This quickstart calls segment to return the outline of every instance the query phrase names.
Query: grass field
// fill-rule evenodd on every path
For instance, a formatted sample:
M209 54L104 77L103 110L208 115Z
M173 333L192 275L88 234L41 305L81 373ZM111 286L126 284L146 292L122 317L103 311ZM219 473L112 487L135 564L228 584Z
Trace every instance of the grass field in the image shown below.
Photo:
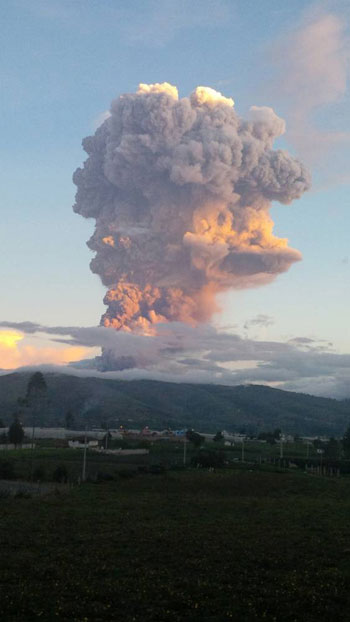
M169 471L161 475L141 474L98 484L89 483L63 493L31 498L7 498L1 500L1 582L0 615L3 620L42 620L67 619L79 621L118 620L132 621L233 620L241 621L260 620L293 622L347 620L350 602L350 481L347 477L327 478L288 472L263 472L237 469L209 472L205 470Z
M249 441L244 443L244 455L240 443L228 447L221 443L205 443L199 449L194 447L192 443L186 443L186 464L191 466L192 460L202 452L210 452L222 456L223 460L238 468L244 459L244 467L266 469L271 464L285 466L294 461L303 471L306 465L316 467L321 464L331 466L343 473L350 473L350 460L322 457L311 444L308 448L301 442L289 442L283 444L283 460L280 461L280 445ZM40 440L33 452L29 449L7 450L0 451L0 478L8 479L13 478L52 481L55 470L63 464L67 472L68 481L76 483L82 474L83 450L58 447ZM148 448L149 456L121 456L101 453L90 450L87 451L87 462L86 473L88 478L95 479L99 476L108 474L113 477L121 470L136 470L142 466L159 465L165 469L183 466L184 446L182 442L160 442L130 441L114 442L115 447L121 444L126 448Z

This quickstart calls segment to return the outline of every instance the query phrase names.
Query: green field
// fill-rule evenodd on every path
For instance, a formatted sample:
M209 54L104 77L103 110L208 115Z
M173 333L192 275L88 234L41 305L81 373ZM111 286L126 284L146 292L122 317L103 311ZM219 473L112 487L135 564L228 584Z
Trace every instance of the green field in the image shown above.
M260 620L293 622L347 620L350 602L350 481L347 477L324 478L297 472L272 472L254 471L247 469L167 471L157 475L127 472L128 477L117 475L111 482L89 483L42 497L1 499L1 582L0 615L3 620L42 620L67 619L79 621L118 620L132 621L231 620L243 621Z
M54 441L39 441L33 452L29 449L12 451L0 451L0 479L5 477L2 466L6 462L13 471L13 477L24 479L30 479L30 470L34 475L34 482L37 469L42 469L42 481L51 481L53 473L59 465L64 464L66 468L69 481L76 483L82 472L83 449L68 449L54 447ZM87 450L87 476L93 479L100 474L109 474L113 476L122 469L137 470L140 465L160 465L165 468L170 468L183 466L184 454L184 442L160 441L155 442L123 440L125 441L113 441L110 445L115 447L134 448L146 448L150 451L148 456L116 456L108 454L101 454L91 450ZM219 442L204 443L200 448L195 448L191 442L186 444L186 464L190 465L194 458L201 452L213 452L222 456L224 460L233 466L239 467L243 457L245 465L250 465L254 468L262 468L270 463L280 464L280 443L272 444L255 441L244 442L244 454L240 443L228 447ZM350 472L350 460L340 459L341 449L339 443L339 451L332 459L320 456L311 444L308 448L301 442L289 442L283 444L283 458L282 467L294 461L303 469L304 463L315 466L321 464L334 464L344 473Z

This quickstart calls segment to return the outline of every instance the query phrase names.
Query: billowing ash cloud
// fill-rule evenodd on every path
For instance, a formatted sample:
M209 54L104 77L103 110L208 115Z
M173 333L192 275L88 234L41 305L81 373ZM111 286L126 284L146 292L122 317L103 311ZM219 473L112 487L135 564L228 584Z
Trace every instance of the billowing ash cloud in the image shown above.
M179 99L176 87L166 84L140 85L136 94L125 94L112 102L110 115L93 135L84 139L83 146L88 155L83 167L76 170L73 180L77 187L75 211L85 217L97 219L95 231L87 245L96 253L91 262L91 270L98 274L108 290L104 300L107 310L100 320L103 325L130 331L152 332L152 325L166 321L179 321L192 324L207 321L215 310L215 297L218 292L231 288L255 286L267 283L302 257L298 251L288 247L288 241L274 236L269 210L272 199L286 204L299 197L310 187L310 176L301 163L283 150L272 150L273 140L284 132L285 124L270 107L251 107L249 120L242 120L235 112L232 100L207 87L199 87L188 97Z

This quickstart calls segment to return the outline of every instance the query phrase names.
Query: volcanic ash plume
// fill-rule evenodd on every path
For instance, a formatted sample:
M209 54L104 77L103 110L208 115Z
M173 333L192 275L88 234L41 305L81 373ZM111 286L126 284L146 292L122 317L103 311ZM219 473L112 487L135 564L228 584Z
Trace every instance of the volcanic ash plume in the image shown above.
M242 120L234 111L234 101L207 87L199 87L188 97L179 99L176 87L165 84L140 85L136 94L125 94L112 102L111 113L94 135L84 139L83 146L88 155L83 167L76 170L73 180L77 187L75 211L87 218L96 218L96 229L87 245L96 253L90 266L108 288L104 301L108 308L100 323L118 329L150 332L156 322L179 321L194 324L208 320L214 311L216 293L230 288L241 288L267 283L302 257L298 251L288 247L288 240L273 236L273 223L269 215L270 201L288 204L310 187L310 176L301 163L283 150L272 150L273 140L284 132L285 123L268 107L251 107L249 120Z

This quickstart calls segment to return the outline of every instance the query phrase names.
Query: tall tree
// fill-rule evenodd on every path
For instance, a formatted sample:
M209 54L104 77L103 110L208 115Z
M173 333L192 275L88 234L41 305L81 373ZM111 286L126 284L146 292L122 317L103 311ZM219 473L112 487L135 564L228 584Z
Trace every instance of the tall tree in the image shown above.
M221 431L217 431L213 439L213 441L218 442L220 442L224 440L224 437L222 432Z
M347 458L349 458L350 456L350 427L349 425L344 434L342 441L343 450L346 457Z
M32 410L32 414L33 426L35 427L39 413L47 406L47 387L45 379L41 372L35 372L29 379L27 386L25 399L23 400L24 404Z
M65 426L67 429L71 429L74 427L75 421L74 416L71 411L67 411L66 415L65 416Z
M29 406L35 405L39 402L46 398L47 391L47 387L45 379L41 372L35 372L29 379L27 386L26 395L26 399Z
M188 431L187 429L186 435L187 439L196 447L199 447L204 441L205 440L203 436L202 436L198 433L194 431L189 429Z
M325 457L331 459L337 459L339 456L339 445L338 441L334 438L332 436L326 444L325 449Z
M18 416L15 416L13 422L9 428L8 436L10 443L14 444L15 446L16 447L22 443L24 436L24 431L20 421L19 420Z
M33 455L34 445L35 429L37 422L38 414L42 412L47 403L47 387L45 379L41 372L35 372L29 379L27 386L25 401L26 405L32 409L32 433L31 450L30 473L30 478L32 481L33 467Z

